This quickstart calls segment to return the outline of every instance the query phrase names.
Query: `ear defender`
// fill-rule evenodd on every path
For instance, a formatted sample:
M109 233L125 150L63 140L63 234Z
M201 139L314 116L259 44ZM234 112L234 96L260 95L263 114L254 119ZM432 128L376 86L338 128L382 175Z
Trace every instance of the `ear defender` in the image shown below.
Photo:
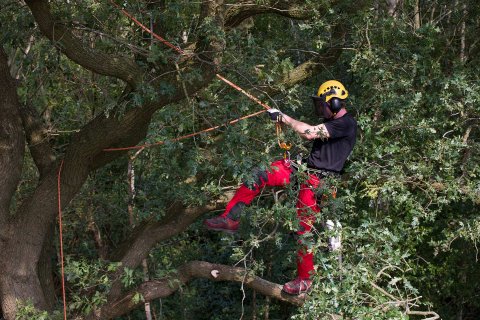
M342 100L338 98L334 97L329 100L330 108L333 113L337 113L341 110L342 106Z

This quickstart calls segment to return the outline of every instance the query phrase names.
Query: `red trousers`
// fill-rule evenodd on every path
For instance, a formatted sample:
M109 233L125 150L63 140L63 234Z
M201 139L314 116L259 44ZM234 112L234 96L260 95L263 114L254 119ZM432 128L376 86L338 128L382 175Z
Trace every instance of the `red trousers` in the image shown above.
M236 192L234 196L228 204L225 211L221 216L228 216L231 209L235 207L238 203L242 203L248 206L260 192L262 188L266 186L275 187L283 187L291 183L291 177L294 171L286 160L280 160L272 163L270 169L265 172L261 172L255 184L250 188L243 184ZM314 190L319 186L320 180L316 175L311 174L305 182L301 184L298 196L298 200L296 205L297 211L297 217L299 218L300 228L296 233L300 235L311 231L315 218L315 213L319 212L320 208L317 204L316 195ZM297 253L297 265L298 277L304 279L308 279L313 272L314 268L313 259L313 253L304 248L300 248Z

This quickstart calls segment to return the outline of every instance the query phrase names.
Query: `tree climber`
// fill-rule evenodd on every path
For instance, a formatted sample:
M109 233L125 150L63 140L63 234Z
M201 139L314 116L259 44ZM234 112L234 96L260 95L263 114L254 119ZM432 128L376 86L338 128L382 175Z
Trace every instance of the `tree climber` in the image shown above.
M355 145L357 126L356 120L345 110L345 100L348 96L348 92L340 81L330 80L325 82L320 86L316 95L312 96L315 111L318 116L324 119L323 123L314 126L298 121L276 109L269 109L268 112L272 120L289 126L303 137L314 141L312 149L308 157L302 160L307 166L307 180L301 183L296 206L300 227L296 234L301 235L310 232L315 221L315 214L320 213L320 206L317 202L316 190L322 186L327 177L338 177L343 169L344 163ZM208 229L232 233L238 231L240 215L244 206L249 205L265 186L284 186L294 181L293 176L297 172L298 164L288 159L272 162L268 171L258 170L254 171L254 183L243 183L228 204L223 214L217 217L205 220L204 224ZM297 254L297 277L283 286L283 291L289 294L297 295L309 291L312 284L311 276L314 270L313 253L305 248L300 248Z

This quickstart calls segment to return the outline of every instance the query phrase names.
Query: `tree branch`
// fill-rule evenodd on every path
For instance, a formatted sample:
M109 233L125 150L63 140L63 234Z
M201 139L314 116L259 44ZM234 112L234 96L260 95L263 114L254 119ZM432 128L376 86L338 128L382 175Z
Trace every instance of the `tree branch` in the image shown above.
M218 201L201 207L194 207L186 208L180 203L174 203L167 212L167 216L160 221L156 222L149 221L137 227L131 232L131 236L123 242L109 260L122 262L122 267L136 268L148 254L155 244L168 239L184 231L200 216L208 212L225 206L226 201ZM118 280L110 289L109 301L116 300L121 292L121 284Z
M46 173L50 170L56 159L54 152L49 142L46 130L40 116L32 106L28 105L25 105L20 108L20 113L30 152L40 174L40 180L44 177Z
M123 266L131 268L138 266L142 259L146 257L151 248L158 243L179 234L184 231L199 217L206 213L223 207L227 201L218 201L201 207L185 207L179 203L174 203L167 212L166 217L159 221L149 221L135 228L132 232L130 237L124 241L112 255L110 260L115 261L121 261Z
M196 278L202 278L214 281L231 281L241 283L259 293L300 307L305 302L305 295L294 296L286 294L282 292L282 286L265 280L257 276L248 273L247 269L200 261L190 261L178 268L176 272L160 280L149 281L142 284L138 287L120 298L104 306L94 317L98 319L109 319L117 317L128 312L143 303L142 301L135 301L134 296L140 294L145 301L150 301L155 299L169 296L175 292L183 285Z
M341 55L339 50L336 55L328 55L328 58L317 57L309 60L299 65L291 70L280 79L276 83L275 87L271 86L265 87L260 86L261 90L265 95L272 96L280 93L282 88L289 88L293 86L306 80L312 76L332 60L336 60Z
M392 300L385 305L383 309L386 311L392 307L400 307L404 308L407 315L412 315L433 316L424 320L435 320L440 318L438 314L432 311L416 311L410 310L410 306L415 306L415 302L420 298L406 299L402 299L401 297L397 297L387 292L387 291L380 287L374 282L370 282L373 288L374 288Z
M264 4L259 4L258 1L243 1L230 5L225 15L225 24L226 28L235 28L246 19L258 14L276 14L293 19L304 20L310 18L312 15L312 11L308 10L304 5L304 1L271 0Z
M294 86L294 85L302 82L311 77L326 65L330 65L336 62L339 58L343 50L340 45L344 40L346 33L346 31L343 25L339 25L334 28L335 39L340 39L338 44L329 48L320 55L309 60L299 65L290 71L277 81L275 87L270 86L261 88L263 93L270 96L280 93L282 87L287 88Z
M73 61L86 68L96 73L122 79L134 88L136 87L141 80L143 73L139 66L131 59L127 57L118 55L112 55L96 50L87 47L66 28L61 24L54 21L50 11L50 7L47 0L26 0L26 3L29 7L42 33L58 46L62 52Z

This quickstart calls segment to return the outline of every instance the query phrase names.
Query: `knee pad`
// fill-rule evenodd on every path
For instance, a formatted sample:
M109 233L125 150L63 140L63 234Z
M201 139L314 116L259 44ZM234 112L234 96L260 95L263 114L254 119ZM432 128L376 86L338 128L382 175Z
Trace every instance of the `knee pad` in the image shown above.
M227 216L228 218L236 221L239 220L244 207L245 207L245 203L243 202L239 202L235 204L228 213Z
M259 168L254 168L251 175L253 180L254 181L245 181L244 183L245 187L246 187L251 190L256 190L261 184L266 183L268 179L268 175L266 171Z

